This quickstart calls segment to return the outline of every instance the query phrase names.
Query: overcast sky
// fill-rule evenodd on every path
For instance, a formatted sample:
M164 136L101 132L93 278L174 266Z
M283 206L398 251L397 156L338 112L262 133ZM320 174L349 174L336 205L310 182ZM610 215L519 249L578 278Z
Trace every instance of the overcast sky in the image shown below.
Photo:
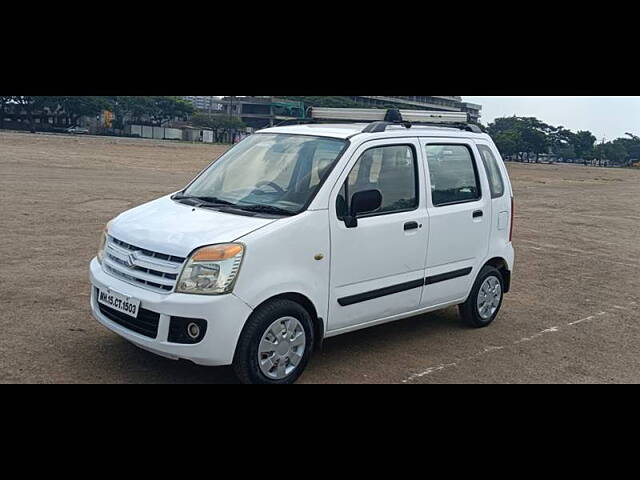
M528 96L511 97L503 96L463 96L463 101L480 104L482 108L481 122L486 125L496 117L509 116L533 116L549 124L556 126L562 126L573 131L582 130L590 130L597 138L599 142L605 136L607 141L624 136L626 131L640 136L640 97L560 97Z

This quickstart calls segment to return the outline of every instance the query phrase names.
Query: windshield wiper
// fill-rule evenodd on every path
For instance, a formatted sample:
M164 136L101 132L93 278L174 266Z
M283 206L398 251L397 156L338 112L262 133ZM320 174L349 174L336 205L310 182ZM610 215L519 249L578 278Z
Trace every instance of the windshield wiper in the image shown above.
M203 204L212 205L236 206L236 204L216 197L204 196L191 196L178 193L171 198L174 200L192 200L203 203Z
M295 214L294 212L282 208L269 205L259 204L253 205L235 205L234 208L247 211L261 213L269 213L281 215L285 215L290 216Z
M232 207L235 209L252 212L261 213L267 213L290 216L295 213L282 208L269 205L258 204L250 205L239 205L216 197L206 196L195 196L185 195L180 192L171 197L175 201L186 200L191 200L200 203L200 206L208 206Z

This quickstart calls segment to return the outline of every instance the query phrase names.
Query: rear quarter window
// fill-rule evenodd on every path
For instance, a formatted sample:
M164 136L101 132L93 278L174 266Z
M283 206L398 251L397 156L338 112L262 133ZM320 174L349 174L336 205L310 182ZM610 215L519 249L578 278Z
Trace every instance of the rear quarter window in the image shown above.
M482 144L478 144L477 147L480 153L487 175L489 181L492 198L498 198L503 196L504 192L504 183L501 172L496 159L490 148Z

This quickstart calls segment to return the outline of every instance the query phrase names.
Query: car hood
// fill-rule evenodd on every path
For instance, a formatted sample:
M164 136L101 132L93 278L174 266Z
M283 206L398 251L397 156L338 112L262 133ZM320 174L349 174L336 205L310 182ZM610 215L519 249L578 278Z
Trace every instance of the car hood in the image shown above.
M187 257L196 248L207 245L234 241L252 232L278 220L225 213L210 209L197 208L173 201L169 195L125 212L114 219L109 231L110 235L134 246L173 256Z

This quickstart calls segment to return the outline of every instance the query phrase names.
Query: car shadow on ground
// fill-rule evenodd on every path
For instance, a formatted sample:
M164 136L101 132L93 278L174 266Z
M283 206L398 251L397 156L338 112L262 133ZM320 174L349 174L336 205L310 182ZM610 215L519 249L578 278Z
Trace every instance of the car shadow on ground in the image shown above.
M108 349L118 360L109 364L109 378L118 378L117 383L133 383L180 384L235 384L239 383L234 374L233 370L230 366L214 367L197 365L187 360L174 360L162 357L142 349L122 338L116 336L109 342Z
M436 342L441 341L441 336L453 335L461 329L466 329L458 317L457 309L450 308L440 311L424 314L330 338L325 340L321 351L314 353L307 370L300 380L311 383L350 383L350 377L343 377L334 365L366 365L372 356L388 356L391 369L393 366L394 352L420 351L428 353L430 337ZM197 365L189 361L181 360L177 361L161 357L141 349L121 338L115 336L106 347L119 360L110 366L114 369L111 373L119 382L134 383L154 383L233 384L239 383L231 367L209 367Z
M456 307L410 317L326 339L320 352L313 357L307 371L299 380L310 383L353 383L389 381L394 377L400 379L407 373L405 363L408 358L420 358L422 362L428 360L432 347L445 345L447 337L458 338L461 330L467 330L471 328L462 323ZM384 370L386 380L376 379L376 373Z

